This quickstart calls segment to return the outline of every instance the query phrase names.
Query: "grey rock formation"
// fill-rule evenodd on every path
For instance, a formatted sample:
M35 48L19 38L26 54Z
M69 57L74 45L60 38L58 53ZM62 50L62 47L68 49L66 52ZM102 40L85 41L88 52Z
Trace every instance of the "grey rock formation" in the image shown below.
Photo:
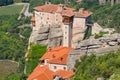
M44 33L48 33L50 28L48 27L44 27L40 28L38 32L39 34Z
M50 37L51 38L62 37L63 35L62 29L57 27L55 28L54 27L50 28L49 38Z
M39 39L36 43L43 45L46 45L47 46L49 42L49 40L43 40L39 41Z
M102 77L98 77L100 78L97 78L97 80L106 80Z
M117 39L117 40L120 45L120 39Z
M43 33L45 34L38 34L38 36L36 38L37 41L41 41L49 39L48 38L48 33Z
M68 70L71 70L73 67L74 69L74 67L76 60L80 60L80 57L84 55L88 55L95 54L97 56L104 54L111 51L116 51L120 46L120 34L119 34L115 33L117 34L105 35L102 37L98 39L94 39L92 36L90 39L81 41L76 48L76 49L70 52L68 57L67 62Z
M49 39L48 46L49 47L53 47L58 46L62 44L62 38L56 38L52 39Z
M29 39L30 43L37 43L43 45L45 45L49 47L53 47L57 46L62 45L62 41L63 35L62 28L61 27L57 25L53 25L52 27L42 27L37 31L33 30L31 36L30 37L30 41Z

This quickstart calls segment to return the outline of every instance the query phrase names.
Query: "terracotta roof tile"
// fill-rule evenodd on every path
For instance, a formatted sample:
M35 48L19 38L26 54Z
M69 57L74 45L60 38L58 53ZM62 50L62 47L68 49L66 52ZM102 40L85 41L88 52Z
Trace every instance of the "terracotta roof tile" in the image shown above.
M75 73L72 71L59 70L57 70L54 74L54 75L59 76L60 76L65 79L72 77Z
M35 80L33 79L42 80L53 80L54 76L60 76L65 79L72 77L74 74L74 72L72 71L58 70L55 72L51 71L48 67L47 65L42 66L39 64L34 70L31 74L27 79L28 80Z
M53 74L54 72L50 70L49 69L47 65L42 66L39 64L34 70L31 74L27 79L28 80L35 80L33 79L42 80L53 80Z
M73 16L80 17L87 17L91 15L92 13L86 10L83 9L85 8L79 8L85 11L82 12L84 13L76 12L75 13L75 9L66 7L65 5L61 4L57 5L51 4L44 4L46 5L35 7L34 9L38 11L46 12L53 13L59 12L64 16L68 16L69 17ZM62 10L61 11L61 9L62 9Z
M74 12L75 17L87 17L91 15L93 13L88 11L85 11L87 10L83 11L83 13L79 12Z
M68 16L69 17L74 16L74 12L71 10L63 10L62 13L63 16Z
M67 62L67 58L70 51L74 49L69 47L58 46L58 47L53 48L47 51L40 60L43 60L48 59L48 62L53 63L62 64L66 64Z
M45 5L36 7L33 9L44 12L48 12L52 13L53 11L53 13L57 11L58 9L58 5L51 4L47 4Z
M48 61L49 63L62 64L66 64L67 62L67 60L68 54L64 54L63 56L53 59L51 59Z

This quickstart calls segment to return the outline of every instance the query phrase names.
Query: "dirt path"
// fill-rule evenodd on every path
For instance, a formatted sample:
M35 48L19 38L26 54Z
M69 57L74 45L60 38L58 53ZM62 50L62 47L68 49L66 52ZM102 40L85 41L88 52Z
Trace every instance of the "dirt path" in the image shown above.
M13 5L24 5L24 6L19 15L18 19L19 21L24 14L24 17L29 17L33 15L33 14L29 12L29 8L30 4L28 3L17 3Z

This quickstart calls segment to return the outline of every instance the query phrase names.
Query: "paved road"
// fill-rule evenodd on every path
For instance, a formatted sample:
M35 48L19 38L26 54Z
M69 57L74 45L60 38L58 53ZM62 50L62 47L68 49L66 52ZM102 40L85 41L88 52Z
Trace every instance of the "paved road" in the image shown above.
M28 17L33 15L33 14L29 12L29 8L30 4L28 3L27 2L27 7L24 13L25 17Z
M33 16L33 14L29 12L29 6L31 5L29 3L16 3L12 5L24 5L23 9L21 10L20 15L19 15L18 20L20 20L22 18L23 15L22 14L24 14L24 17L30 17L30 16ZM21 14L21 13L23 13Z

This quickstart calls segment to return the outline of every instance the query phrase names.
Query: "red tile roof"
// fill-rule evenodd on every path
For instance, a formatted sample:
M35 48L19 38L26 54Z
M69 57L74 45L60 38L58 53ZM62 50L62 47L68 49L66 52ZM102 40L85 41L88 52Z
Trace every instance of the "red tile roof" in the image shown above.
M63 56L53 59L51 59L50 58L49 63L60 64L64 64L64 66L67 62L67 60L68 54L64 54Z
M76 11L72 8L69 8L62 4L57 5L51 4L44 4L46 5L35 7L34 9L38 11L46 12L53 13L59 12L63 15L61 16L65 16L72 17L70 16L83 17L87 17L91 15L92 13L86 10L83 11L83 13L78 12L74 12ZM63 10L60 10L60 6L62 9ZM82 7L81 9L83 9Z
M67 79L73 76L74 74L74 72L72 71L58 70L55 72L51 71L48 67L47 65L42 66L39 64L34 70L31 74L27 79L28 80L35 80L33 79L42 80L53 80L54 78L54 76L60 76L64 79Z
M49 64L50 63L61 64L66 64L67 62L67 58L69 54L70 51L74 49L69 47L58 46L58 47L53 48L48 50L43 56L40 60L43 60L48 59Z
M53 80L53 74L54 72L50 70L49 69L47 65L42 66L39 64L34 70L31 74L27 79L28 80L35 80L33 79L42 80Z
M62 13L63 16L68 16L69 17L74 16L74 12L71 10L63 10Z
M84 10L81 14L81 12L74 12L75 17L87 17L91 15L92 13L92 12Z
M38 11L47 12L53 13L57 11L58 9L58 5L50 4L44 4L46 5L35 7L34 9Z
M64 79L66 79L72 77L75 73L72 71L59 70L57 70L54 74L54 75L59 76L60 76Z

